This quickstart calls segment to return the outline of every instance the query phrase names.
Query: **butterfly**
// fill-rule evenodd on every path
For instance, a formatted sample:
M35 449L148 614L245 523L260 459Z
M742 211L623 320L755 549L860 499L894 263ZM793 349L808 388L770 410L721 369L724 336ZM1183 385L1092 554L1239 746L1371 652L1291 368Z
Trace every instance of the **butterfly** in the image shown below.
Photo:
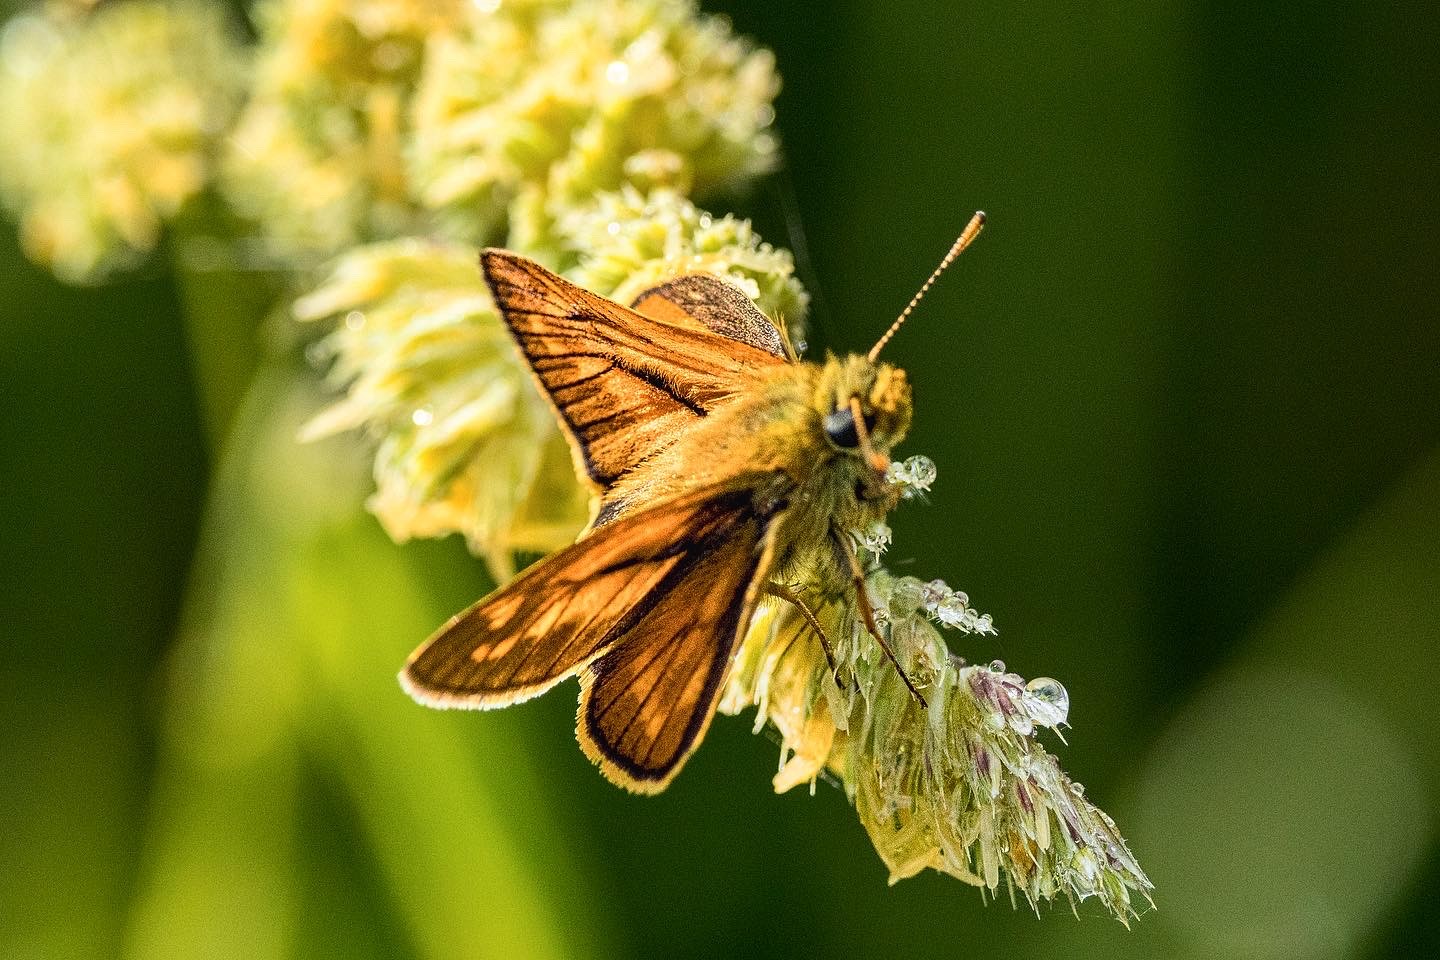
M576 736L584 752L614 784L642 794L663 791L701 742L716 711L725 673L760 601L769 596L799 606L835 665L826 634L800 595L800 585L835 596L852 589L861 618L919 701L924 699L897 662L874 618L852 534L884 518L899 500L899 487L887 481L890 450L904 437L912 417L912 392L904 372L876 358L941 272L978 234L985 216L978 212L910 303L868 354L802 361L776 326L736 286L709 274L685 275L644 292L628 307L591 293L521 256L494 248L481 253L481 266L501 317L556 415L597 504L593 520L574 545L551 555L444 624L412 654L399 679L418 702L440 708L497 708L527 700L578 674L581 686Z

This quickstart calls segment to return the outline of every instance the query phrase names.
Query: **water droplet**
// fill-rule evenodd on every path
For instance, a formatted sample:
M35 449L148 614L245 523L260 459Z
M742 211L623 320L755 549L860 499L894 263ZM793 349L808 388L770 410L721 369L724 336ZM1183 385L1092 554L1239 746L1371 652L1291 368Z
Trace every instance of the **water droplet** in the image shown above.
M944 626L957 627L964 630L969 630L973 612L968 609L961 598L955 594L951 593L935 604L932 613Z
M314 367L322 367L332 358L332 351L328 344L323 341L318 341L307 345L304 352L307 362Z
M1070 703L1068 692L1059 681L1046 677L1039 677L1032 680L1027 684L1023 702L1027 711L1035 722L1048 727L1054 728L1066 722Z
M611 236L617 236L621 232L622 226L618 221L612 221L607 224L606 229L607 234Z
M364 313L358 310L352 310L346 314L344 322L347 329L353 331L357 331L363 328L366 322L366 317Z
M990 661L989 670L994 673L1004 673L1006 670L1006 665L1003 660L998 659Z
M937 478L937 470L934 463L927 457L917 454L891 466L888 477L891 482L902 484L905 488L902 496L913 497L928 490Z
M630 68L624 61L616 60L608 64L605 71L606 80L613 85L621 85L627 82L630 76Z
M794 343L796 352L802 356L808 349L808 341L801 339Z
M1078 797L1082 797L1084 795L1085 789L1084 785L1078 781L1070 783L1070 790L1072 794Z
M498 11L501 6L501 0L473 0L474 5L479 12L486 14L492 14Z
M432 423L434 418L433 411L427 407L416 408L412 413L411 418L414 425L419 426L426 426Z

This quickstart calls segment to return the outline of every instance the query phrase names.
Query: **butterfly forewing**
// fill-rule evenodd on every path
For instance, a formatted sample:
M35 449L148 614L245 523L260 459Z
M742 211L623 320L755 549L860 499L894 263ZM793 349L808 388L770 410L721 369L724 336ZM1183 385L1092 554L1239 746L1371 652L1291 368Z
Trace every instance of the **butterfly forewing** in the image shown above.
M503 251L489 249L481 256L485 274L500 312L570 436L590 478L602 491L643 459L669 443L718 404L743 391L761 368L787 361L764 348L703 329L655 320L588 292L528 260Z

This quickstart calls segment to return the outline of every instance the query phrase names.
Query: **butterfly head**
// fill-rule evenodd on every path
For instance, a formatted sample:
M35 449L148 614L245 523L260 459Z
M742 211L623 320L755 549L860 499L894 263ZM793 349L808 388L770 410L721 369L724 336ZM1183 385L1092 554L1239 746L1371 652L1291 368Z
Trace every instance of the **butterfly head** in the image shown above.
M937 279L979 234L986 221L985 213L977 211L941 261L893 323L864 356L853 355L841 360L832 359L825 368L817 398L823 418L821 422L827 440L835 450L853 453L872 471L862 481L863 487L873 493L881 488L880 482L888 470L890 449L902 439L909 426L912 412L910 387L903 371L878 361L879 354L902 326Z
M852 455L881 475L889 468L889 451L902 440L909 427L912 414L911 389L904 371L861 355L852 355L841 359L832 357L824 367L815 396L815 407L820 416L820 425L828 445L842 455Z

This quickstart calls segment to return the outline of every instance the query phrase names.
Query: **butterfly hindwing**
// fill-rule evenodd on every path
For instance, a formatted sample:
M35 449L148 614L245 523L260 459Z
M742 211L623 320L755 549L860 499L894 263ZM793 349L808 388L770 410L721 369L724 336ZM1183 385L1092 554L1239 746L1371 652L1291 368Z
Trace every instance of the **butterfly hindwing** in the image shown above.
M552 402L590 480L601 493L643 459L668 444L718 404L742 392L762 368L788 361L764 348L687 324L678 325L657 320L588 292L527 259L493 248L481 254L485 275L500 312L545 393Z
M773 479L762 476L743 483L696 491L622 518L523 572L516 580L448 622L412 656L400 678L416 699L435 706L489 708L527 700L584 669L580 729L581 743L610 779L633 790L652 791L664 787L699 741L713 713L724 668L754 610L754 603L768 570L777 520L786 508Z
M732 655L747 628L768 572L773 550L770 520L756 512L739 519L726 538L712 545L633 627L624 633L613 648L589 665L581 676L582 690L576 730L583 749L612 781L633 791L649 793L663 790L701 740L715 712L724 676Z
M684 326L689 325L756 347L784 360L793 360L778 327L760 311L740 289L717 277L707 274L689 274L649 289L639 295L631 305L632 309L653 319Z

